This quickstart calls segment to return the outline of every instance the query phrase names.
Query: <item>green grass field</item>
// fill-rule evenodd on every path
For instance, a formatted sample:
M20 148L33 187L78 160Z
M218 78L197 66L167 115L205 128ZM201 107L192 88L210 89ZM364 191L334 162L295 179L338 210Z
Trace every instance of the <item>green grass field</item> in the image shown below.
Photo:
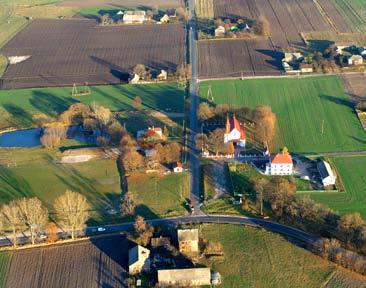
M334 193L323 193L311 194L310 197L316 201L323 203L342 214L354 212L360 212L363 218L366 219L366 174L365 170L366 164L366 156L359 156L355 157L335 157L331 159L344 186L346 192Z
M221 287L225 288L240 287L254 287L258 288L263 287L302 287L306 288L317 287L325 287L326 283L332 276L332 272L337 269L334 265L314 255L309 252L290 243L277 234L253 228L231 225L203 225L201 231L202 237L213 242L221 242L224 249L224 260L207 260L202 262L220 273L223 281ZM326 286L329 287L358 287L350 285L351 286ZM338 284L338 281L333 284Z
M29 149L1 149L0 154L0 202L4 203L16 198L23 197L37 197L42 200L48 209L52 212L52 206L55 199L68 189L79 192L87 197L95 211L93 214L93 220L103 220L106 215L106 209L113 208L118 208L121 188L120 187L119 175L115 160L93 160L88 162L73 164L58 164L52 153L48 153L41 148L31 148Z
M11 253L9 252L0 252L0 288L6 287L5 286L6 274L7 272L11 257Z
M362 129L361 125L353 109L353 106L348 97L338 76L318 76L320 77L269 79L211 81L200 83L200 94L203 100L206 98L208 86L212 87L213 96L216 104L227 103L234 106L245 106L254 107L258 105L266 105L271 106L277 117L278 128L276 145L278 149L284 146L288 147L290 152L312 153L334 151L358 151L366 148L366 134ZM324 132L322 135L322 124L324 120Z
M330 2L333 2L335 6L345 18L351 26L355 29L359 31L366 31L366 0L333 0Z
M94 86L90 87L91 91L91 95L79 96L71 96L72 87L25 89L0 91L0 129L8 127L22 128L31 127L35 125L32 118L34 114L41 113L45 114L51 118L64 111L72 104L79 102L90 104L94 102L109 108L113 111L129 110L133 110L133 99L138 95L142 100L142 108L154 110L167 110L175 112L183 112L184 108L184 90L177 87L177 83L171 83L167 84L135 85L114 85Z
M150 218L174 216L185 214L186 210L184 204L185 199L189 197L189 178L187 173L177 174L172 173L161 177L161 176L154 175L138 174L128 177L128 190L134 194L138 206L136 210L136 214L142 215L146 218Z

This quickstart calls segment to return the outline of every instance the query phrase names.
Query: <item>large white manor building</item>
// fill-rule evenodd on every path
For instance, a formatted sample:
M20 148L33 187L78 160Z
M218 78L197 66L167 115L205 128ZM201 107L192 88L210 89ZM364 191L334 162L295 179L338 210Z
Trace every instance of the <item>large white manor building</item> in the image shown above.
M286 147L284 147L281 153L279 153L271 157L269 163L266 164L266 168L265 173L267 175L292 175L293 173L293 160Z
M233 142L239 146L243 148L245 148L246 142L246 135L245 130L241 127L239 122L234 115L230 120L229 116L227 117L226 126L226 130L224 136L224 143L226 144L230 142Z

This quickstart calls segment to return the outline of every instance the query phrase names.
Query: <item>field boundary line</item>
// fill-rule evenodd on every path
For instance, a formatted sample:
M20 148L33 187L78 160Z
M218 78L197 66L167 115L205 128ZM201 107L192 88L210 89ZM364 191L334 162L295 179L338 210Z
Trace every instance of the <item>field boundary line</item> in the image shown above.
M317 8L319 12L324 18L332 28L336 31L338 31L337 27L336 26L326 12L319 2L317 0L313 0L313 2Z

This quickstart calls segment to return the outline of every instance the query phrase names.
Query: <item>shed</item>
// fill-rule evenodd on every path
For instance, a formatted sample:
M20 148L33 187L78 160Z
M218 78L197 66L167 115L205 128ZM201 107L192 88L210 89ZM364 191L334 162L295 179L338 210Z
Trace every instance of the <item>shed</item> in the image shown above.
M176 9L174 8L170 8L166 10L166 13L168 17L173 18L177 16L176 13Z
M183 171L183 164L180 162L175 162L173 165L173 172L176 173L182 173Z
M332 185L335 185L336 181L336 177L332 170L330 165L328 162L324 161L320 161L317 165L317 168L319 172L322 182L324 187Z
M211 273L210 268L186 268L184 269L174 269L158 270L158 283L163 286L167 285L178 287L186 287L206 285L211 285Z
M146 12L141 10L138 10L134 11L125 11L123 17L123 22L127 24L139 23L142 24L146 19Z
M168 23L170 19L170 17L166 14L165 14L160 18L160 22L163 23Z
M305 63L301 63L300 65L300 69L301 73L312 73L313 71L313 65L311 64Z

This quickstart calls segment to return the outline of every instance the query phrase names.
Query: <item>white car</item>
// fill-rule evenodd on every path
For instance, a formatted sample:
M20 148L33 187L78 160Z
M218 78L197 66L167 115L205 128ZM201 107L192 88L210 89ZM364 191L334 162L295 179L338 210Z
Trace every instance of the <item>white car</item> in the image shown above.
M45 234L40 234L39 238L43 240L47 238L47 235Z
M106 228L102 227L98 227L97 230L98 232L102 232L106 231Z

